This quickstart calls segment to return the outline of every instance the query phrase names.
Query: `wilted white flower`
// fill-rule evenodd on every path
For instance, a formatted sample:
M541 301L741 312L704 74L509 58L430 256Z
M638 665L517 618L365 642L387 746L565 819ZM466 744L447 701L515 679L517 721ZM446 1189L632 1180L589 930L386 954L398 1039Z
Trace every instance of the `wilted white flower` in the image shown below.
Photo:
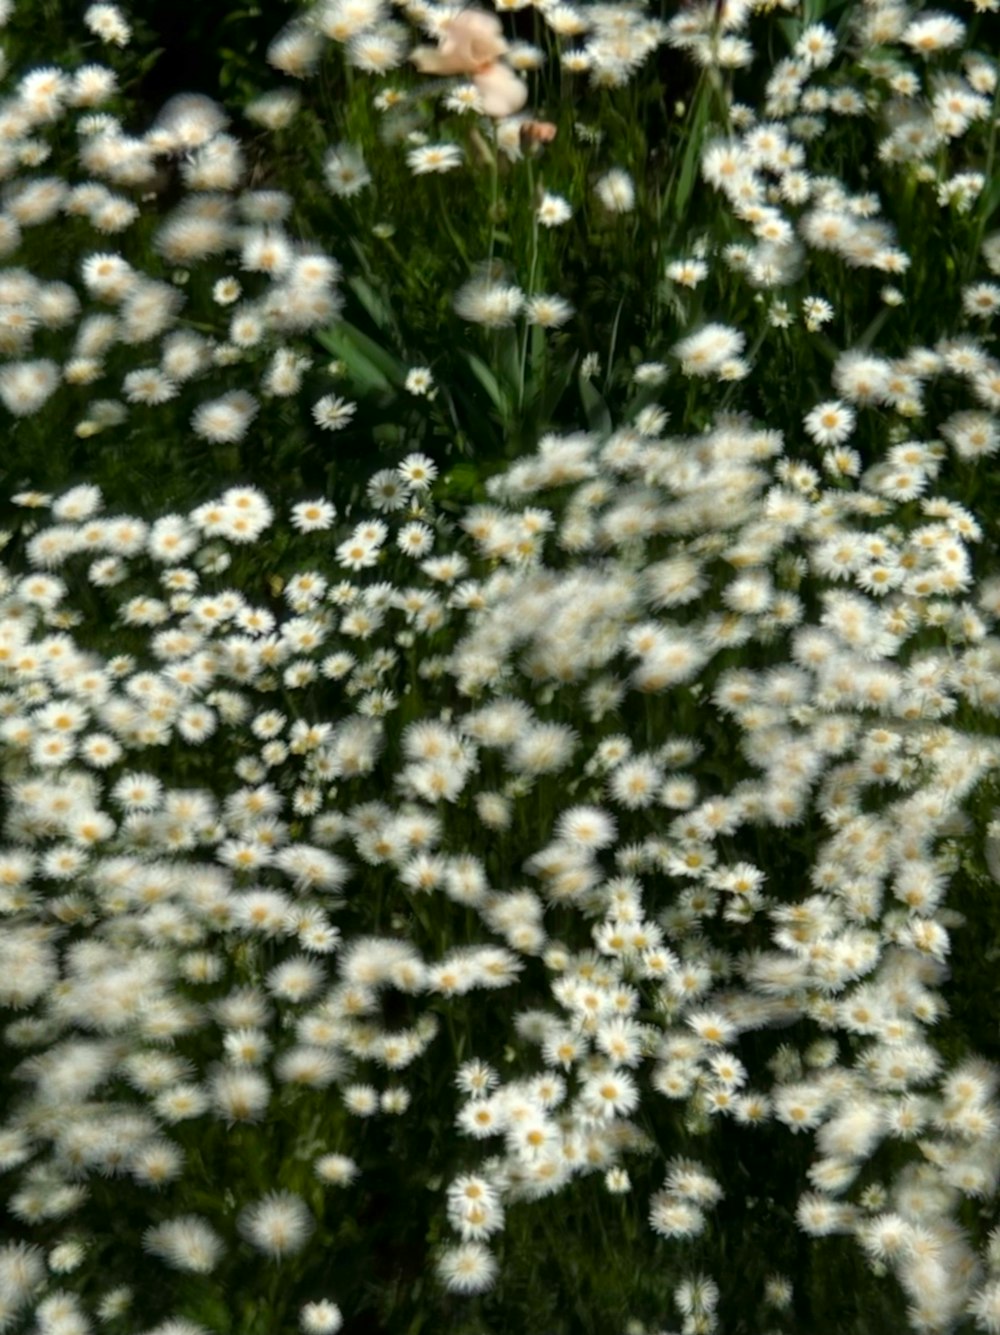
M629 174L621 169L613 169L600 178L595 187L598 197L605 208L611 212L621 214L631 212L635 204L635 190L633 181Z
M9 412L16 416L27 416L37 411L53 393L59 383L59 372L56 364L48 359L35 361L9 363L0 370L0 398Z
M175 1269L191 1273L210 1274L222 1256L224 1248L222 1240L205 1220L195 1215L183 1215L148 1229L143 1234L143 1244L146 1250L160 1257Z
M313 1219L300 1197L289 1191L276 1191L243 1208L238 1218L239 1231L254 1247L275 1259L302 1251L313 1229Z
M253 122L271 130L279 130L287 127L295 117L301 105L301 96L295 89L274 89L255 98L246 106L244 114Z
M257 412L257 401L249 394L243 391L234 391L215 400L202 404L195 412L192 418L192 428L198 436L215 443L233 443L243 438Z
M91 4L84 14L84 21L89 30L103 41L122 47L127 45L131 37L131 30L120 10L116 5L108 3Z
M708 375L720 371L729 360L737 359L745 344L745 337L740 330L714 323L706 325L678 343L671 351L680 359L683 372L689 375Z
M539 294L528 299L526 312L529 323L545 328L557 328L564 324L572 317L574 310L570 302L560 296Z
M525 295L521 289L514 285L477 278L472 280L459 290L454 299L455 310L460 317L472 323L478 323L490 328L499 328L511 326L524 305Z

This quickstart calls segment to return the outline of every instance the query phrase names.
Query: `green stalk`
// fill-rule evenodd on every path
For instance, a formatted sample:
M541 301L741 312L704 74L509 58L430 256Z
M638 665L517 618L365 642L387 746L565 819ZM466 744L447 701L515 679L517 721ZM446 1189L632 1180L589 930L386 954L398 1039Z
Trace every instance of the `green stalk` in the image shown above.
M607 397L610 387L620 319L625 299L623 295L618 304L613 323L609 345L608 362L603 388L603 395Z
M488 254L489 266L489 271L492 272L492 265L494 256L497 227L499 160L499 147L494 135L493 149L490 172L491 176L490 217L490 237Z
M446 203L443 197L443 191L439 176L434 183L439 207L439 213L443 221L445 228L454 245L467 267L469 263L467 254L463 243L452 225Z
M978 211L979 220L976 226L974 240L967 250L963 280L967 283L972 277L979 259L979 253L987 220L998 202L996 196L1000 187L994 179L998 132L1000 121L1000 85L999 83L994 95L990 121L990 131L984 172L986 197Z
M529 196L532 212L531 257L528 282L526 292L529 297L533 294L538 255L538 224L537 211L534 206L534 187L532 166L529 159L527 164L529 188ZM519 413L523 410L525 392L526 366L531 325L526 319L524 330L520 362L518 407Z

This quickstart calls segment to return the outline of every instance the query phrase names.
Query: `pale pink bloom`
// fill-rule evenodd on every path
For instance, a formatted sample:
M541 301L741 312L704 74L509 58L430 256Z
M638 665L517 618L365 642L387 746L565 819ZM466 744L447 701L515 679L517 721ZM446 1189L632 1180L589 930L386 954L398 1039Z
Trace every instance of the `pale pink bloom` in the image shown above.
M496 16L479 10L469 9L461 12L443 25L438 48L419 47L412 54L411 58L421 72L440 75L473 74L492 64L509 49L503 36L501 25Z
M508 65L497 62L474 74L473 79L478 90L484 114L497 118L503 118L518 113L524 106L527 99L527 85Z
M472 9L463 11L443 25L438 48L418 47L410 57L422 73L442 75L470 74L477 89L484 113L495 118L503 118L514 114L522 109L527 99L527 86L501 58L509 50L499 20L493 15L479 10Z

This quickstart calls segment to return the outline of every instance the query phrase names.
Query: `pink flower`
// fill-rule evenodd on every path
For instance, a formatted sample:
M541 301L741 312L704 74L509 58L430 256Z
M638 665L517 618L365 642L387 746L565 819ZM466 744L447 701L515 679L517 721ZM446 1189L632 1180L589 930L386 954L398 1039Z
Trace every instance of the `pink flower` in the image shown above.
M412 58L421 72L442 75L475 73L494 62L509 49L496 16L479 10L469 9L461 12L443 25L438 49L419 47L413 53Z
M527 86L501 58L509 48L496 15L468 8L443 25L438 48L418 47L410 57L422 73L448 76L460 74L471 75L479 93L485 114L498 118L512 115L521 110L527 99Z
M472 75L479 93L484 113L492 117L501 118L512 115L521 110L527 99L527 86L507 64L497 62Z

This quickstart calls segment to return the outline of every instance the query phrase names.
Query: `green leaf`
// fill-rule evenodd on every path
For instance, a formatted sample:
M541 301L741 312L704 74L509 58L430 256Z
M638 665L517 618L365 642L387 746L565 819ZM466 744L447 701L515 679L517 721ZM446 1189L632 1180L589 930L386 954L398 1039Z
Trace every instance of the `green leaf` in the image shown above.
M400 361L387 350L345 320L318 334L317 338L321 345L344 362L354 383L360 391L383 391L401 387L405 379L405 369Z
M976 212L980 214L982 223L987 223L1000 204L1000 173L994 175L980 199Z
M549 425L556 408L572 379L579 360L579 352L574 352L557 371L544 377L540 396L538 417L541 430Z
M206 1324L209 1329L222 1335L231 1329L232 1321L229 1306L219 1297L214 1294L199 1298L194 1306L193 1315L195 1319Z
M497 340L497 364L503 378L510 402L520 392L521 374L521 344L517 329L511 328L501 332Z
M473 373L488 395L501 416L506 417L509 405L509 397L501 387L495 375L478 356L463 349L463 355Z
M588 378L581 375L579 379L580 393L589 428L603 436L610 434L612 425L610 412L604 399Z
M885 306L872 320L855 343L858 348L870 348L876 336L887 321L891 313L891 308Z
M674 216L672 222L682 221L700 166L704 130L709 118L709 97L704 75L696 95L691 120L685 131L686 146L674 200Z
M787 42L790 49L794 47L801 33L803 25L802 22L796 19L779 19L776 25L783 34Z
M359 276L355 276L348 280L348 285L357 297L375 324L384 331L388 331L392 322L391 311L383 299L365 279Z
M471 499L478 494L484 494L482 486L480 470L476 463L464 462L456 465L443 476L440 483L435 488L435 496L439 498L443 496L454 498L462 497Z

